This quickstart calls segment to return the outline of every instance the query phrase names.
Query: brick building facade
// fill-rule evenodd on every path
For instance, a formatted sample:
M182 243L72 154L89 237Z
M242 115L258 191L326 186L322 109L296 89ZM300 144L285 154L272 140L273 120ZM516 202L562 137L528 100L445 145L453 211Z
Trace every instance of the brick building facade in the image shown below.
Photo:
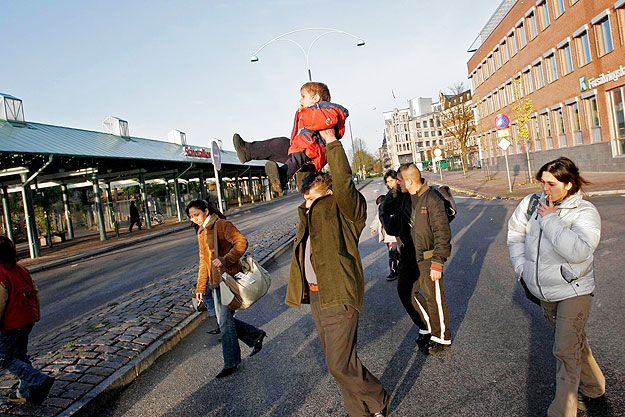
M518 137L518 128L514 124L515 116L511 103L515 101L514 82L520 82L522 96L531 99L535 110L530 121L530 149L534 170L542 164L559 156L569 156L585 171L625 171L625 0L504 0L469 51L475 53L467 63L477 125L476 136L481 147L482 158L497 169L505 169L502 150L497 147L498 140L494 124L495 115L502 113L507 114L513 122L511 127L513 143ZM508 150L512 169L526 169L525 148L521 143L514 143Z

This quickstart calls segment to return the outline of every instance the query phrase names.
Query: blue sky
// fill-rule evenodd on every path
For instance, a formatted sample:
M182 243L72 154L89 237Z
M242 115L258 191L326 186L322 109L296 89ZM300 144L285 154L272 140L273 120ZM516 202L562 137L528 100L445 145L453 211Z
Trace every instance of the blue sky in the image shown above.
M285 32L306 27L329 27L349 32L366 41L366 46L357 48L355 39L344 35L331 34L319 39L309 53L313 80L328 83L334 101L348 107L354 135L363 139L372 152L380 145L384 128L382 112L406 105L406 98L433 96L466 77L467 49L501 1L497 0L458 0L450 2L393 0L385 1L268 0L264 1L222 0L188 1L32 1L0 0L0 27L2 31L3 53L0 59L0 91L23 99L26 120L100 131L103 120L111 114L129 121L130 135L165 140L170 129L185 131L189 144L206 146L210 138L222 139L226 149L232 149L232 134L238 131L247 141L289 135L299 98L299 88L307 79L305 54L290 42L275 42L259 52L259 62L251 63L250 56L267 41ZM305 32L290 37L306 49L318 32Z

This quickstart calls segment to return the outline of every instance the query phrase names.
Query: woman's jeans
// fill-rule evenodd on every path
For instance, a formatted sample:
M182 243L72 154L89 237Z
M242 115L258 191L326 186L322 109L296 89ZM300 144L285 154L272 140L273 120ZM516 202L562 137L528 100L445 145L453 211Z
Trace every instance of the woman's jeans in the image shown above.
M27 354L28 338L34 324L31 324L14 330L4 331L0 333L0 369L5 369L19 378L20 383L18 391L20 396L24 398L30 398L32 395L32 390L38 388L46 380L47 375L33 368L29 357Z
M250 347L252 347L265 333L260 329L241 321L234 317L235 311L221 304L221 296L219 287L212 289L217 320L221 331L221 340L224 363L224 368L230 368L238 366L241 362L241 355L240 348L237 338Z
M553 353L557 360L556 373L556 394L548 410L548 417L572 417L577 415L577 399L578 389L586 396L593 398L599 397L605 393L605 379L592 353L585 334L585 325L591 309L591 295L583 295L556 302L541 302L545 317L555 332Z

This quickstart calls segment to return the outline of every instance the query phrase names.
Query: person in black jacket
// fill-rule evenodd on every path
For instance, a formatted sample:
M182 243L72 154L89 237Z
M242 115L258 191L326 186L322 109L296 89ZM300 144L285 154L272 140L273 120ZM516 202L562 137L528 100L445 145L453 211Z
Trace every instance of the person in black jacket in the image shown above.
M129 232L133 232L132 231L134 224L138 224L138 229L141 230L141 226L142 226L139 212L136 206L134 201L131 201L130 208L129 206L130 217L130 221Z
M392 190L388 193L380 210L381 220L387 232L400 238L404 246L401 252L398 288L400 299L413 321L419 328L419 337L416 342L425 353L439 353L451 345L451 337L447 307L443 290L443 266L451 251L451 232L443 201L428 185L421 177L420 171L413 163L401 165L397 178L400 190Z

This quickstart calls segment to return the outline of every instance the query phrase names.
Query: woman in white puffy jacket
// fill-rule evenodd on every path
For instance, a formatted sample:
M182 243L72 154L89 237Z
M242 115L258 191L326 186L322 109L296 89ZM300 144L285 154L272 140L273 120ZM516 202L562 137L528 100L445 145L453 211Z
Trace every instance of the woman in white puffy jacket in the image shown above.
M539 299L546 319L555 331L553 353L557 360L556 377L556 393L548 411L548 416L576 416L578 407L582 409L594 399L602 398L605 392L605 379L590 349L585 332L585 325L589 316L595 283L593 264L593 254L599 243L601 224L600 215L593 204L582 199L581 186L587 183L580 175L578 169L570 159L562 157L543 165L535 177L542 183L544 193L525 196L509 220L507 241L512 263L517 276L534 296Z

